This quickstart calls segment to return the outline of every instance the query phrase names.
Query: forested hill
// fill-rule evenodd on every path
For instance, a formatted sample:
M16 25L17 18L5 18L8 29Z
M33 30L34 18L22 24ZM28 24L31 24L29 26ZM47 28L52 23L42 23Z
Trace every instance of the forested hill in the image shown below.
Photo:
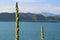
M19 21L26 22L60 22L60 15L51 16L47 16L47 17L41 14L37 14L29 13L19 13ZM15 13L0 13L0 21L5 21L7 22L10 21L8 22L13 21L11 22L15 21Z

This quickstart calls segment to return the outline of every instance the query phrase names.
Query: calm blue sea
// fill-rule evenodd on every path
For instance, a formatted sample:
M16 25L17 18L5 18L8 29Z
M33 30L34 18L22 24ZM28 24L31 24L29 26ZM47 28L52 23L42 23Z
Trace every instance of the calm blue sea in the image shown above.
M40 28L42 24L44 27L44 35L45 33L44 37L45 35L45 40L60 40L60 23L53 23L41 22L20 22L19 26L20 24L20 40L41 40L41 37ZM15 26L15 22L0 22L0 40L15 40L15 28L16 30Z

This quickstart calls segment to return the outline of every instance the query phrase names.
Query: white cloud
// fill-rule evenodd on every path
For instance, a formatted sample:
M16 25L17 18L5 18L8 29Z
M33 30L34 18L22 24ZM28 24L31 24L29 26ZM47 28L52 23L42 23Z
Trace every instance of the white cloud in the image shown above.
M19 12L28 12L39 13L44 12L48 12L56 14L60 14L60 7L56 7L49 4L47 4L43 6L35 6L25 7L21 7L20 5L19 10ZM0 7L0 12L15 12L15 7L11 6L7 6L9 7Z
M60 7L55 7L51 8L47 11L50 12L51 12L55 14L60 14Z
M11 7L4 6L6 7L0 7L0 13L3 12L14 12L14 10L15 12L14 7L9 6Z
M47 2L47 0L20 0L20 2Z
M16 1L21 1L19 0L13 0Z
M47 5L43 6L37 6L25 7L20 7L20 12L28 12L39 13L44 12L48 12L56 14L60 14L60 7L56 7L51 5Z
M35 2L35 0L21 0L21 2Z
M60 14L60 7L56 7L50 4L47 4L43 6L37 6L25 7L20 7L19 11L20 9L20 12L34 12L39 13L44 12L48 12L56 14Z

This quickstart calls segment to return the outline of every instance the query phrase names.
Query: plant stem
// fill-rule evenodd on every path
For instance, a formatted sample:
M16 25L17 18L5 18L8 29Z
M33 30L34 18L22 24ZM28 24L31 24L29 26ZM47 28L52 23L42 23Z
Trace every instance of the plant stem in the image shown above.
M19 40L19 19L18 8L18 2L16 2L16 40Z

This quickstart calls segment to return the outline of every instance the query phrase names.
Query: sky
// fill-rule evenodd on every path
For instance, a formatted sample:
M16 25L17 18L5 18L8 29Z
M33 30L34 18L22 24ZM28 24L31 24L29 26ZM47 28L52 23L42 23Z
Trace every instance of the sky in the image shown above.
M11 12L9 13L15 12L15 7L16 1L18 2L19 8L19 12L27 12L36 13L49 12L55 14L60 14L60 0L5 0L0 0L0 13L3 12Z

